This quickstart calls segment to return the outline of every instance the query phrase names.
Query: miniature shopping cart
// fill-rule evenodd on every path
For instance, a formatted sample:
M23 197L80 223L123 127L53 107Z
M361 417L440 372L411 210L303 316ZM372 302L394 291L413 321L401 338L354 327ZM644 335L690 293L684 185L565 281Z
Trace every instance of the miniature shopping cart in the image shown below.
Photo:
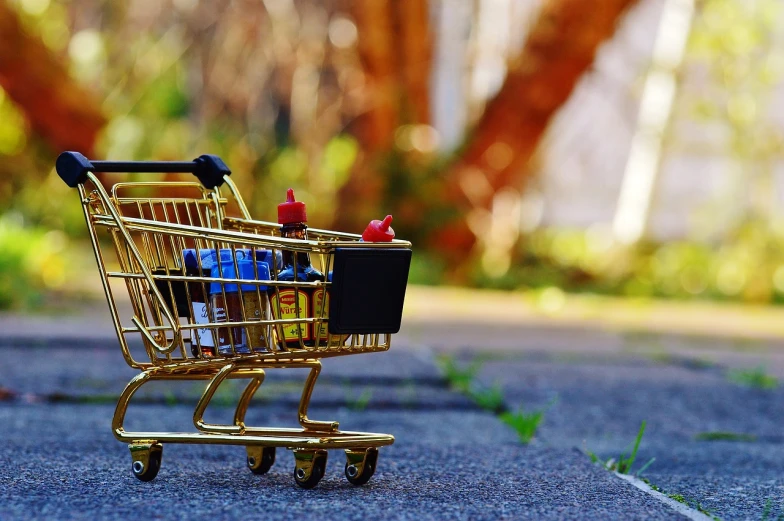
M308 419L308 406L321 367L320 358L389 350L392 333L399 331L411 253L409 242L365 243L357 235L310 229L306 241L282 237L278 224L252 220L225 164L216 156L204 155L191 162L128 162L90 161L79 153L65 152L57 159L56 170L65 183L78 190L107 300L125 361L141 372L127 384L119 399L112 423L115 438L129 443L133 474L142 481L154 480L161 466L162 442L245 445L248 467L254 474L264 474L274 465L277 447L293 450L295 460L294 481L303 488L313 488L325 474L328 448L346 450L345 476L354 485L364 485L375 472L379 447L394 443L391 435L338 430L338 422ZM204 380L208 382L193 414L194 432L126 431L123 426L129 402L141 385L156 380ZM299 428L252 427L245 424L246 410L269 368L309 368L298 408ZM227 379L250 380L239 397L232 424L205 423L204 414L218 387ZM277 280L281 256L306 253L325 276L323 280L294 282ZM125 173L125 182L117 182L108 192L99 180L107 173ZM115 295L127 288L132 313L122 312ZM167 181L173 173L193 173L198 181ZM145 174L165 174L164 181L138 181ZM302 295L317 296L305 304ZM288 303L283 293L295 295Z

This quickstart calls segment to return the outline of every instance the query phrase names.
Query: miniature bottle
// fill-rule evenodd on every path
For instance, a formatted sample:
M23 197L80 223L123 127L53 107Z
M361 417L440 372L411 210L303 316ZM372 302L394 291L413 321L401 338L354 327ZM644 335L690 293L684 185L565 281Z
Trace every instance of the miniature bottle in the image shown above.
M277 319L293 319L310 318L316 316L328 316L329 295L323 289L279 287L277 290L271 286L270 291L271 309ZM281 226L281 237L303 240L307 239L307 220L305 203L295 200L293 190L288 188L286 201L278 206L278 221ZM283 266L276 279L281 282L321 282L325 281L325 275L312 266L309 253L284 250L282 262ZM282 347L296 348L300 347L300 336L304 346L312 347L316 345L316 338L327 340L327 326L326 321L320 327L308 324L286 324L278 327L278 337ZM325 309L322 315L322 303Z
M214 322L243 322L242 310L240 302L241 297L236 284L224 284L217 282L212 282L210 288L210 300ZM220 327L217 331L217 342L218 352L223 355L230 355L235 353L249 353L245 330L240 326L233 327ZM211 270L211 278L237 278L232 259L225 262L221 259L218 263L214 264Z
M242 285L242 291L243 301L246 321L265 321L271 319L269 298L267 297L268 285L258 285L258 293L256 286ZM255 352L264 352L269 350L271 335L270 325L260 325L248 325L247 330L247 340L250 349ZM255 278L259 280L269 280L270 276L268 264L263 261L256 261L257 276L253 277L252 268L247 275L243 274L242 278Z
M251 284L238 284L213 282L210 287L210 296L214 322L238 322L268 320L270 315L269 302L266 296L267 285L258 286ZM217 331L218 350L221 355L248 353L252 351L266 351L270 334L269 328L261 324L247 326L219 327ZM223 261L212 266L211 274L212 278L237 278L247 280L265 280L269 278L267 263L259 261L255 262L257 274L254 270L254 262L249 258L237 258L236 265L240 275L235 277L235 266L233 260Z

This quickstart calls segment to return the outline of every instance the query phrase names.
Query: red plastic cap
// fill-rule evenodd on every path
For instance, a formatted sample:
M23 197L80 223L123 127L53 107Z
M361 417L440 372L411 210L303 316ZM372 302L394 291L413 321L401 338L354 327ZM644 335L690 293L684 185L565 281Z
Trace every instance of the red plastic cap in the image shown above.
M395 236L395 232L390 226L392 219L392 215L388 215L382 220L374 220L369 223L362 235L363 242L389 242L393 240Z
M287 190L287 201L278 205L278 222L281 224L289 224L301 222L306 222L307 220L305 203L295 200L293 188Z

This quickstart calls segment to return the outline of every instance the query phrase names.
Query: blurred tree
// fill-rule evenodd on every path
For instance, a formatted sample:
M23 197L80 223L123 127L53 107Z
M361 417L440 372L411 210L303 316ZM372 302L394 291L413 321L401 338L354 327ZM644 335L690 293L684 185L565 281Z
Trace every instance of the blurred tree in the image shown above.
M55 150L78 150L92 157L96 136L107 121L99 110L99 103L71 78L65 65L46 46L40 38L25 31L21 24L17 14L4 0L0 0L0 86L23 111L32 129L46 139Z
M286 187L293 186L302 199L314 201L311 219L315 226L329 226L359 232L368 219L382 217L377 212L392 212L400 234L444 250L456 266L470 261L468 253L483 229L468 224L477 213L490 212L500 192L514 199L522 187L528 161L550 119L568 97L579 76L591 65L597 46L612 34L618 17L633 0L607 0L596 5L578 0L546 0L530 32L510 18L509 29L528 33L527 44L506 64L507 78L468 137L456 161L448 169L436 150L439 136L431 124L432 1L286 0L194 2L187 0L117 2L51 1L26 24L37 36L26 34L18 21L27 22L22 2L0 1L0 83L30 118L31 126L55 148L77 148L91 155L95 135L104 123L95 106L67 76L65 67L38 40L39 33L48 44L46 23L57 17L67 27L63 41L74 61L70 65L73 77L101 91L111 119L94 153L97 157L178 159L202 149L224 156L251 202L253 215L270 219ZM439 236L423 241L434 227L439 227ZM33 149L18 155L44 156ZM496 51L503 62L506 48Z
M591 65L599 45L613 35L618 19L635 0L607 0L600 2L586 2L582 0L550 0L545 2L522 50L508 65L507 76L501 89L487 105L485 111L469 136L457 160L444 174L449 201L462 210L459 217L433 235L433 244L452 260L464 259L484 230L470 228L468 217L473 212L491 212L494 196L505 188L522 189L529 171L527 166L550 120L568 98L579 78Z
M351 4L350 13L357 27L358 37L357 42L359 55L365 77L366 110L351 122L350 129L359 142L366 161L357 161L349 179L339 192L340 210L335 219L335 226L347 230L354 229L365 220L376 216L385 191L385 180L379 176L376 162L393 149L396 131L404 124L426 124L430 122L429 89L430 84L432 39L429 24L428 0L411 0L404 2L390 0L357 1Z

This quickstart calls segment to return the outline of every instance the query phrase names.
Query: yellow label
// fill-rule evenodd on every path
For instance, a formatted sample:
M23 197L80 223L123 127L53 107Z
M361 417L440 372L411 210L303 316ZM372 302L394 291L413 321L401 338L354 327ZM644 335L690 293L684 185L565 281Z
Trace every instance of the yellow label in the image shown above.
M319 289L314 292L313 297L314 306L313 309L313 316L324 320L318 327L318 333L315 338L326 340L328 337L328 328L329 308L330 298L329 293L323 289ZM323 305L323 311L322 308L322 303Z
M288 319L309 318L309 302L308 295L301 291L296 293L294 289L283 289L277 293L273 293L271 297L271 304L273 315L281 314L275 318L284 320ZM278 334L285 341L299 341L300 330L303 341L310 340L310 327L306 324L283 324L278 327ZM299 306L299 315L297 308L297 299Z

